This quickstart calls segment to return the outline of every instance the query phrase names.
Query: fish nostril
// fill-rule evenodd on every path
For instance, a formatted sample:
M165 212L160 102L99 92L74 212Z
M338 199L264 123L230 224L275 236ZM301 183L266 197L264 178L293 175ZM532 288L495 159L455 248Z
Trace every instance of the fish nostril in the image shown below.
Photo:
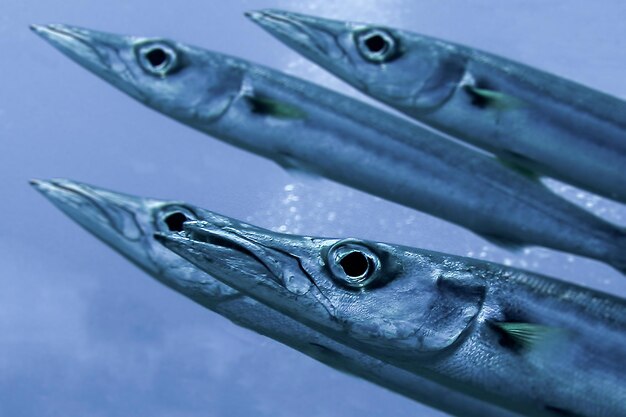
M364 254L360 252L352 252L343 257L340 261L340 264L344 271L347 276L352 277L360 277L364 275L368 272L369 268L369 264L368 260Z
M152 66L156 68L159 67L165 63L167 59L167 54L163 49L159 48L155 48L146 53L146 57Z
M169 230L175 232L179 232L184 230L183 226L184 222L188 220L184 213L178 212L174 212L166 217L164 220Z
M373 35L366 39L364 43L371 52L375 53L380 52L384 49L385 49L387 43L383 37L379 35Z

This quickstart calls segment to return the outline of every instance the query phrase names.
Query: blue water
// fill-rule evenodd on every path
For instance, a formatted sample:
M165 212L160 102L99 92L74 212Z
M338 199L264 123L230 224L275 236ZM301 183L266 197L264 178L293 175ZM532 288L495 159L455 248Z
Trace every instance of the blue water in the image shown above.
M67 0L63 1L0 0L0 173L2 193L0 239L0 416L149 416L153 417L240 416L439 416L443 415L373 385L339 373L274 342L241 329L158 284L74 224L27 185L28 178L64 177L139 195L180 199L276 230L308 234L356 236L485 258L546 273L626 297L626 279L602 264L541 249L510 253L496 248L459 227L323 180L293 177L270 162L215 141L148 110L85 71L28 31L29 23L66 23L113 32L171 37L263 63L356 95L353 91L301 59L242 16L247 9L276 7L331 17L380 22L475 46L535 65L621 97L626 97L626 46L626 3L618 0L593 3L573 0L378 1L266 1L104 1ZM608 219L624 225L626 208L558 184L552 184L559 192Z

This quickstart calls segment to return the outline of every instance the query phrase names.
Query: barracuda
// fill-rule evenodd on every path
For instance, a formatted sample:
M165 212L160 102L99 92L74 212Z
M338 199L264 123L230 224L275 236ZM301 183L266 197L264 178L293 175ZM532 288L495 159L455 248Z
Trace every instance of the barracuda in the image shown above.
M412 248L355 239L328 239L279 234L248 225L241 227L226 226L212 222L193 221L184 223L184 232L160 234L156 237L167 247L225 283L337 341L457 391L528 416L626 417L626 302L622 299L550 278L487 262Z
M626 269L626 233L560 198L538 183L504 167L495 160L370 106L316 85L246 61L169 40L123 36L59 25L34 27L35 31L76 62L148 106L183 123L231 144L271 159L288 168L308 171L466 227L492 241L509 246L540 245L602 260L621 270Z
M68 180L33 181L33 186L70 218L160 282L207 308L241 326L271 338L303 353L331 367L367 380L412 399L455 416L486 417L514 417L518 415L497 407L454 392L444 387L340 344L279 312L242 294L196 268L192 264L163 247L153 237L153 233L182 230L183 221L196 219L228 227L246 228L245 224L182 202L161 200L127 195Z
M492 152L515 167L542 175L547 175L618 201L626 202L626 102L576 83L519 63L475 49L407 31L368 24L339 21L277 10L265 10L246 14L282 42L365 93L432 127Z

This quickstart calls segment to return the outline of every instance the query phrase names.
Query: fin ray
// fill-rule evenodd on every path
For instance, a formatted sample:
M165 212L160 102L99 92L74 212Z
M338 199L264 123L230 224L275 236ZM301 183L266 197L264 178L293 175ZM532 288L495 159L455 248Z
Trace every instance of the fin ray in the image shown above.
M509 337L518 345L528 349L533 348L540 344L553 340L564 334L564 330L562 329L538 324L518 322L497 322L493 324Z

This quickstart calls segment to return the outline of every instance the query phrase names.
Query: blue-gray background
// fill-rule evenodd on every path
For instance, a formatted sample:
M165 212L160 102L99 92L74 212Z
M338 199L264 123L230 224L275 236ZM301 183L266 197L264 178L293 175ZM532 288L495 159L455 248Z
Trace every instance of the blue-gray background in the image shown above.
M29 23L67 23L114 32L166 36L243 57L300 75L356 95L353 91L301 59L243 17L243 10L276 7L339 18L377 22L410 29L475 46L529 63L626 98L626 3L621 1L519 0L323 1L160 1L156 0L60 1L0 0L0 175L1 183L0 272L0 416L292 416L438 416L442 415L360 380L345 376L274 342L241 329L158 284L67 219L26 184L28 178L65 177L135 194L184 200L274 229L311 234L358 236L480 257L544 272L625 296L626 280L605 265L536 248L513 254L496 249L463 229L320 179L294 178L271 163L215 141L144 108L69 61L27 30ZM555 183L556 190L612 221L624 224L625 208Z

